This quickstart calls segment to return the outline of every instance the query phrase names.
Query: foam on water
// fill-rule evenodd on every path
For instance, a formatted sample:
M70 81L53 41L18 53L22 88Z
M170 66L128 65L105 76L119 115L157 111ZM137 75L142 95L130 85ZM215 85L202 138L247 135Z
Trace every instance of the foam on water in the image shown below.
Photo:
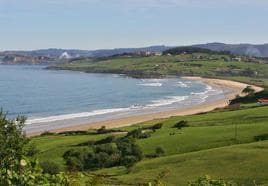
M183 101L189 97L187 96L170 96L163 99L157 100L152 101L152 104L148 104L147 107L159 107L169 105Z
M26 124L43 123L58 121L71 119L87 117L95 116L100 115L111 113L126 111L130 109L131 108L117 108L113 109L107 109L97 110L90 112L85 112L69 114L65 114L61 115L53 116L38 118L31 118L28 120L27 120Z
M175 86L183 88L188 88L189 86L185 81L185 83L180 81L176 83Z
M162 85L162 83L146 83L142 84L139 85L143 86L147 86L156 87L161 87Z

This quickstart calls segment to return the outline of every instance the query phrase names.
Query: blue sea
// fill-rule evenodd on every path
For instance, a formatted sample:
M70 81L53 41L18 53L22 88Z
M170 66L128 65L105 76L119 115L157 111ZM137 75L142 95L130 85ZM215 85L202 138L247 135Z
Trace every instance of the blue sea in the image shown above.
M45 66L13 65L0 65L0 107L7 111L9 118L14 118L18 115L23 115L27 117L26 127L26 131L37 132L80 124L119 118L135 115L139 115L173 110L182 108L186 108L206 102L223 98L223 90L216 89L199 81L192 81L179 78L157 79L135 79L121 75L109 74L93 74L80 72L44 70Z

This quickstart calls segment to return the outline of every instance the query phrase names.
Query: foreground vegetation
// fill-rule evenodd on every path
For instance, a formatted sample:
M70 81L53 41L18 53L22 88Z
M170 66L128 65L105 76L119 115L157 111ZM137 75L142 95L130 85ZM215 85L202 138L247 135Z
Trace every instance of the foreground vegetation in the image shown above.
M109 184L129 185L138 183L143 184L151 182L156 183L156 178L169 185L186 185L189 181L194 180L198 177L208 174L216 178L222 178L239 184L254 185L254 181L257 185L268 184L267 169L268 162L266 155L268 149L268 145L267 141L262 141L268 139L268 106L260 106L252 104L242 104L239 110L220 110L209 113L190 116L176 117L172 117L168 119L156 120L129 127L120 128L120 132L103 134L99 134L91 130L86 134L81 135L51 134L47 136L36 137L32 139L39 149L38 158L42 161L47 161L53 157L54 162L61 166L61 170L68 170L68 165L64 159L64 153L72 149L81 150L94 148L94 143L111 136L115 139L119 139L130 134L135 134L135 142L141 149L143 153L143 160L130 166L124 166L116 165L111 168L102 169L106 166L91 170L89 174L98 175L100 180L104 183ZM185 120L186 124L178 128L178 124ZM159 126L156 130L152 127L157 125ZM147 133L150 135L138 135Z

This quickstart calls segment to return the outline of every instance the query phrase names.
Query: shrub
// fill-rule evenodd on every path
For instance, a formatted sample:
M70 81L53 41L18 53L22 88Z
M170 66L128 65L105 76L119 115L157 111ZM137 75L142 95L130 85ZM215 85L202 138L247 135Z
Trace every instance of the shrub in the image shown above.
M95 133L100 134L104 134L116 132L124 132L122 130L108 129L104 126L103 126L95 131L97 132Z
M76 145L77 146L90 146L95 144L95 141L91 140L89 141L83 142Z
M150 158L154 158L159 157L165 154L165 152L163 148L159 147L158 146L155 150L155 152L151 154L146 155L146 157Z
M268 140L268 133L264 133L266 134L262 134L260 135L254 136L255 141L259 141Z
M111 154L118 153L118 149L116 144L114 143L110 143L106 144L96 145L94 148L94 152L97 153L104 152L111 155Z
M135 129L129 132L128 131L127 137L130 137L138 139L147 138L149 138L150 137L152 132L150 131L142 131L142 130L140 127L139 129Z
M121 164L127 167L128 168L133 166L138 160L135 156L126 156L121 159Z
M153 130L161 129L163 125L162 123L158 123L156 124L151 127L149 127Z
M140 135L139 139L142 139L151 137L151 133L153 132L149 131L146 131L148 132L144 132Z
M190 184L187 185L192 186L235 186L237 185L231 182L224 181L221 179L213 179L209 176L203 176L205 177L200 177L196 180L188 183Z
M99 134L103 134L107 133L107 131L106 126L102 126L101 128L97 129L96 133L97 132Z
M50 161L43 161L45 162L41 162L40 165L43 170L44 173L47 173L53 175L58 174L60 171L60 167L57 163Z
M137 162L141 160L143 156L143 154L139 146L135 144L134 138L130 138L126 137L115 139L110 137L109 139L105 138L104 142L105 141L114 141L114 143L106 143L93 146L93 152L89 152L89 148L86 150L77 150L73 149L68 151L64 153L63 157L69 170L73 171L74 170L82 171L83 170L93 170L99 168L118 166L121 165L126 166L130 166Z
M97 141L94 143L96 145L110 143L115 141L115 136L109 136L105 138Z
M69 170L74 171L80 171L84 169L84 162L88 155L89 151L85 149L73 149L66 151L63 156L63 157L65 160L67 166Z
M40 136L49 136L57 134L52 132L46 131L42 133L41 132Z
M185 127L189 127L188 122L183 120L181 121L180 121L173 126L173 128L181 129Z
M165 154L165 152L163 148L161 147L157 147L155 150L155 152L157 156L161 156Z
M32 157L36 156L37 153L39 153L39 149L37 149L36 145L32 143L31 143L25 148L25 152L26 156Z
M142 129L138 128L139 129L135 129L129 132L128 131L127 137L132 137L137 139L141 138L142 134Z
M246 86L248 87L244 88L242 92L246 94L247 94L251 95L255 93L255 90L250 86Z
M87 135L88 133L88 131L64 131L66 132L61 132L57 134L68 136L79 135Z

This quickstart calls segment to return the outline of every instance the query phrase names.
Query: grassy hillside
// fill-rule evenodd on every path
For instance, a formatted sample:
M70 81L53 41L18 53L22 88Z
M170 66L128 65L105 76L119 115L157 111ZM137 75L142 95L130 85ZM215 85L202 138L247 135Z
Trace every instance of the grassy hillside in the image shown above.
M143 161L139 163L132 169L130 174L126 174L126 170L124 168L108 169L100 171L98 173L114 175L114 177L124 184L152 182L160 173L165 175L162 181L168 185L186 185L189 181L193 180L197 177L206 175L210 175L214 177L220 177L226 180L231 180L240 185L262 185L268 185L268 162L267 158L268 148L268 141L260 142L247 144L230 146L226 147L206 150L190 153L176 155Z
M100 174L111 175L105 177L104 181L124 184L139 183L153 181L156 175L162 172L168 173L163 180L170 185L175 185L179 183L183 185L199 176L207 174L229 180L233 180L238 183L247 183L255 180L259 183L268 183L267 167L268 161L266 155L268 148L268 142L262 142L256 143L254 137L268 132L268 106L260 107L248 106L243 109L234 111L220 111L212 113L180 117L173 117L161 120L147 122L142 125L138 125L122 128L125 131L130 131L134 129L152 125L159 122L163 123L163 127L152 134L149 138L137 140L137 144L142 148L145 156L154 153L156 147L162 147L165 152L164 157L152 159L146 158L136 165L128 173L126 168L122 167L118 167L100 170L94 173ZM66 168L62 156L67 150L74 148L78 149L87 148L87 145L83 146L77 146L77 145L88 141L101 139L111 135L121 136L125 133L97 134L91 133L87 135L78 135L66 136L62 135L42 136L33 138L33 142L36 144L40 151L38 157L40 161L51 160L51 159L61 165L62 169ZM181 129L172 128L174 124L182 120L188 121L189 127Z
M268 64L261 64L249 62L243 62L235 61L228 55L221 55L201 53L196 53L192 54L185 54L170 56L161 56L139 57L115 57L93 60L87 60L75 61L71 63L61 64L56 66L48 67L51 69L75 70L80 71L98 73L110 73L125 74L134 77L142 78L159 77L164 77L169 75L174 76L183 76L181 75L195 76L212 77L233 79L244 82L252 82L259 85L268 86Z

